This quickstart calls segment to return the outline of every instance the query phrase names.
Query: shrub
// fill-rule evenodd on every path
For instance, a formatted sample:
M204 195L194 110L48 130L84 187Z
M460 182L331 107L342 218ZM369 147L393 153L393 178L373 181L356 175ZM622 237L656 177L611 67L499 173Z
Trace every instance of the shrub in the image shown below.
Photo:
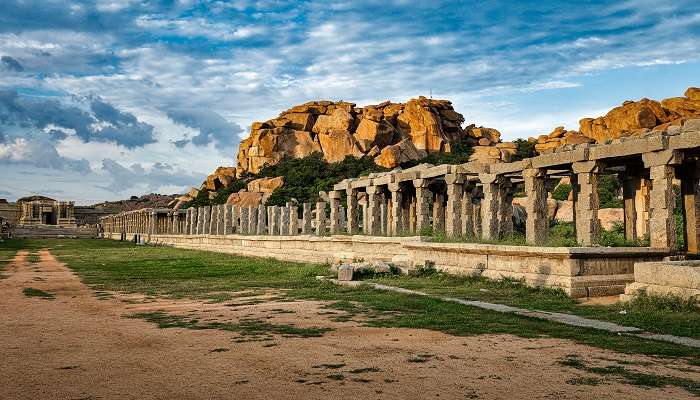
M513 157L512 161L519 161L528 158L534 157L538 154L535 149L535 142L531 142L527 140L523 139L517 139L513 142L516 146L516 153Z
M573 247L578 245L576 238L575 225L573 222L565 222L553 221L550 225L548 245L556 247Z
M597 187L600 201L600 208L619 208L623 207L623 201L617 197L621 186L617 176L615 175L601 175L599 178Z
M552 198L556 200L562 201L566 201L568 199L569 195L572 190L572 186L569 184L558 184L552 193Z

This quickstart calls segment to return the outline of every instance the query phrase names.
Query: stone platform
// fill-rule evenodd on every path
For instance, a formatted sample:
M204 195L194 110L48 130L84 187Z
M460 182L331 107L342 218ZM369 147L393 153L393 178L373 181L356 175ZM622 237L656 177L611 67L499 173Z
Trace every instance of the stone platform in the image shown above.
M640 291L644 291L648 294L655 295L675 295L686 299L695 298L700 304L700 261L666 261L662 262L642 262L634 264L634 282L627 285L625 292L620 298L624 300L630 300Z
M98 237L98 232L96 227L54 226L56 225L34 225L32 226L18 226L11 229L10 232L13 238L24 239L43 239L66 238L82 238L86 239Z
M322 263L338 260L371 260L376 259L404 266L409 269L425 265L433 265L439 270L462 275L479 275L494 279L506 277L523 280L529 285L561 288L569 295L576 298L615 295L623 293L627 284L634 281L634 263L645 261L658 261L669 254L668 249L643 248L612 248L508 246L485 244L424 242L420 237L382 237L355 235L314 236L310 235L282 236L252 235L178 235L158 234L145 237L148 242L184 248L203 250L257 257L268 257L288 261ZM119 234L105 234L106 238L119 239ZM134 234L127 234L128 240Z

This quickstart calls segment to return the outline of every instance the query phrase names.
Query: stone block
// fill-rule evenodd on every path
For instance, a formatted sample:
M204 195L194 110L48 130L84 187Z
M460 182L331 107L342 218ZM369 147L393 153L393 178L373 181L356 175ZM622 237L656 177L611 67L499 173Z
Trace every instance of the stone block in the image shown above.
M349 264L343 264L338 267L338 280L341 281L352 281L353 277L353 267Z
M576 162L584 161L588 160L589 148L577 148L571 151L556 153L546 154L535 157L531 159L532 168L543 168L570 164Z
M604 145L600 145L590 148L588 160L597 160L611 158L621 157L657 151L664 150L667 145L667 137L658 134L649 137L627 140L623 142Z

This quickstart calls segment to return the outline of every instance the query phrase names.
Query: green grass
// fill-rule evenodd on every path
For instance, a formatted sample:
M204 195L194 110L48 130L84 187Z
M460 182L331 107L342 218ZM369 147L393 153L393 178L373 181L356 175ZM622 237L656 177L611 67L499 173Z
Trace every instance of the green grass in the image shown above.
M35 252L31 252L33 253L28 254L26 258L26 261L33 264L36 263L40 262L41 258L39 254Z
M54 299L55 297L54 295L48 292L38 289L29 287L23 289L23 294L28 297L38 297L46 299Z
M669 386L675 386L685 390L696 396L700 396L700 382L689 379L670 376L659 375L650 373L643 373L627 369L624 365L619 364L613 364L603 367L593 367L589 366L575 354L571 354L559 361L560 365L576 369L601 376L607 378L619 379L628 384L648 388L652 387L657 388ZM603 380L596 378L575 378L566 382L570 384L596 385Z
M152 312L150 313L140 313L129 315L129 317L143 319L157 324L159 328L183 328L199 330L214 329L235 332L242 336L258 338L264 337L266 338L273 334L277 334L286 337L299 337L303 338L314 337L319 337L332 329L326 328L300 328L289 325L279 324L273 324L253 318L244 318L235 323L231 322L201 322L197 319L178 315L169 314L161 312Z
M264 288L283 289L282 295L289 299L313 299L335 303L328 308L336 308L362 317L361 321L370 326L430 329L460 336L487 334L509 334L529 338L550 337L568 339L581 343L627 353L638 353L662 356L685 357L692 363L700 363L700 350L673 344L618 335L481 309L419 296L373 290L368 287L350 288L316 280L314 276L328 274L328 268L320 265L293 263L166 247L136 246L130 243L102 240L46 240L26 243L30 246L45 247L79 274L83 281L97 290L132 292L167 296L204 298L208 295L215 297L226 291L255 290ZM660 328L670 321L678 325L673 330L695 332L699 324L685 313L681 313L686 319L683 326L673 317L659 314L660 322L644 316L620 316L614 308L595 311L579 307L561 292L552 290L535 290L523 287L519 282L492 283L436 274L417 278L381 278L385 283L462 297L473 297L541 309L546 307L560 311L575 310L581 314L608 315L610 319L620 318L631 323L637 318ZM145 316L158 324L202 328L202 323L157 315ZM254 327L263 333L275 328L267 327ZM229 329L240 331L248 328L235 326ZM228 327L204 325L204 329Z
M546 288L532 288L517 280L505 279L498 281L482 278L450 275L432 270L426 271L420 276L415 277L403 276L386 276L371 280L379 283L427 292L431 294L471 300L479 300L536 310L570 313L585 317L615 322L624 325L637 327L650 332L692 337L700 340L700 309L693 306L692 302L678 299L642 296L629 303L618 303L611 305L581 305L567 295L560 289Z

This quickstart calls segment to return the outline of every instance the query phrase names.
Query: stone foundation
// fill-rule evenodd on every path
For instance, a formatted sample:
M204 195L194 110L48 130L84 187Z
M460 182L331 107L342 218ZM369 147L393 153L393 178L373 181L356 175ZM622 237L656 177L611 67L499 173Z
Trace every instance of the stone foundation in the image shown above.
M528 285L560 288L573 297L591 297L623 294L626 285L634 280L634 262L662 260L668 254L668 250L643 248L561 248L458 243L441 243L423 242L420 237L385 237L333 235L320 237L311 235L279 236L255 235L173 235L159 234L150 236L150 243L193 249L257 257L262 255L287 261L322 263L338 260L361 260L369 261L375 259L402 265L410 269L425 265L433 265L438 269L450 273L464 275L478 274L493 279L506 277L524 280ZM119 234L104 234L108 238L119 239Z
M686 299L695 298L700 304L700 261L666 261L662 262L642 262L634 264L634 282L627 285L625 292L620 298L624 300L630 300L640 291L644 291L648 294L653 295L676 295Z
M24 239L43 239L66 238L74 238L93 239L98 237L98 231L96 227L67 227L47 225L36 225L34 226L20 226L12 228L10 232L13 238ZM118 235L115 239L119 239Z

